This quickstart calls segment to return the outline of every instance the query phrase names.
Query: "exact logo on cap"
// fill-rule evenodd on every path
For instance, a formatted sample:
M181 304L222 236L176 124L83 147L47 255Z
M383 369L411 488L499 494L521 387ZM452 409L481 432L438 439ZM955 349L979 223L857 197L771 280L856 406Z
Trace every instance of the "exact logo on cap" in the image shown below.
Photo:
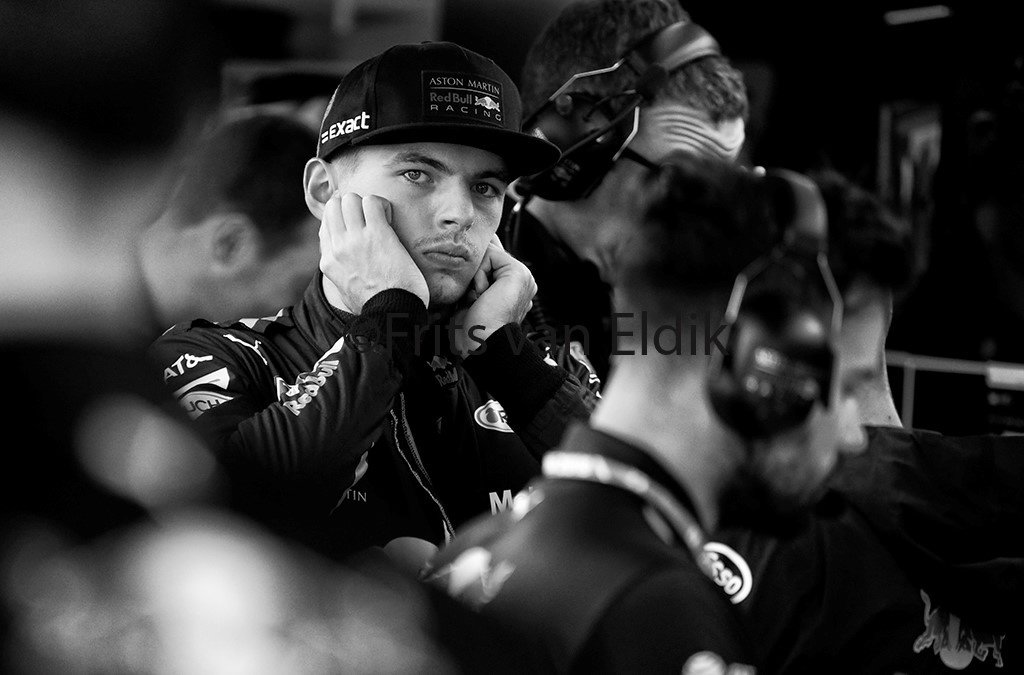
M496 81L477 75L456 72L434 71L423 71L424 117L449 117L461 120L470 119L479 122L502 126L504 112L501 85Z
M359 114L349 119L333 123L325 130L321 134L320 141L321 145L332 139L342 136L347 135L359 130L368 130L370 117L368 113L364 111Z

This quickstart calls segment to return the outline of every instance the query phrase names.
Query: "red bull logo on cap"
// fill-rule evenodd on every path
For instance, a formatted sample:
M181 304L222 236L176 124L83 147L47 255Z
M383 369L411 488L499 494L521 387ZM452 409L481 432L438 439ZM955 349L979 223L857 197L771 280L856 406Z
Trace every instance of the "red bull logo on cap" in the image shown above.
M425 71L423 75L424 113L426 117L443 117L469 119L479 122L490 123L500 126L503 120L502 97L502 88L498 82L475 75L453 72Z

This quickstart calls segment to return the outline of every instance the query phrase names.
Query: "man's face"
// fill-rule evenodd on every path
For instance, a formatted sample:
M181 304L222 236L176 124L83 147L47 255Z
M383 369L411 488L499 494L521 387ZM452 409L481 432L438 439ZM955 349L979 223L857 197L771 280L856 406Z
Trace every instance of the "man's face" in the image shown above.
M227 312L225 317L268 316L276 313L279 309L293 305L298 302L309 283L320 253L320 246L318 233L319 223L311 216L306 216L296 230L297 236L293 242L264 251L264 256L236 280L245 287L245 293L238 296L238 303L245 308L237 312Z
M336 192L354 192L364 196L377 195L388 200L393 206L392 225L397 235L426 279L432 306L452 305L462 297L481 263L489 241L499 225L508 177L504 162L496 154L460 144L419 143L367 146L355 153L354 161L340 160L331 163Z
M844 299L846 307L839 347L841 395L856 402L861 424L883 426L902 426L890 389L885 362L885 340L887 335L891 300L888 294L865 284L855 283Z
M817 404L806 423L769 440L749 443L746 460L725 490L721 502L723 525L743 525L769 531L783 529L797 521L824 493L827 481L843 455L861 452L866 444L863 406L872 406L873 410L882 410L879 383L884 382L885 399L890 402L882 355L886 326L885 304L878 302L850 304L856 308L845 316L836 354L837 361L835 405L829 409Z

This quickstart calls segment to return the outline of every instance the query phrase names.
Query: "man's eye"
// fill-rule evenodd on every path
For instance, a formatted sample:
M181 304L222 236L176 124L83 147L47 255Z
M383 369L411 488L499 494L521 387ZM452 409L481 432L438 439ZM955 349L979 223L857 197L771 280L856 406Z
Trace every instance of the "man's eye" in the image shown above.
M423 171L417 170L408 170L404 171L402 175L412 182L420 182L424 175Z
M496 196L501 193L496 187L488 183L477 183L474 188L477 193L483 196Z

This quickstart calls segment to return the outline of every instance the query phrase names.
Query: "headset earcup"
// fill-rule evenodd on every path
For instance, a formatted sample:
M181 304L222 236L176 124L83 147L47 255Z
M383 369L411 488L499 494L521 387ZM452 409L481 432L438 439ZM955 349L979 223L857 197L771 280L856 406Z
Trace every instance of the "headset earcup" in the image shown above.
M710 403L721 420L743 437L754 439L768 438L800 425L807 419L815 403L827 404L834 356L825 325L816 313L793 309L788 298L762 298L769 305L786 307L783 313L759 314L757 310L745 308L730 328L725 355L710 369L707 390Z

